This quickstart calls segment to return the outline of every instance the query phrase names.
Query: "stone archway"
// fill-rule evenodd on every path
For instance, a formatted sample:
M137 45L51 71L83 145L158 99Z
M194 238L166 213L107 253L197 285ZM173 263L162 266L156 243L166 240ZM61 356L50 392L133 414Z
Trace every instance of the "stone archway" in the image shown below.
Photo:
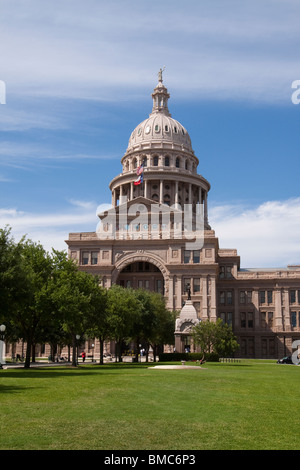
M137 266L137 264L144 263L144 267L147 263L150 265L156 267L162 278L164 286L163 293L165 297L168 297L169 291L169 273L165 266L163 262L158 256L148 253L143 250L138 250L133 253L125 254L120 254L117 258L114 269L112 273L112 283L118 283L118 279L124 274L124 271L128 266L133 265ZM138 275L142 273L145 279L145 269L141 269L141 271L137 270L135 272L137 277L142 277ZM150 270L149 272L155 278L160 276L153 275L153 271ZM138 284L133 286L138 288Z

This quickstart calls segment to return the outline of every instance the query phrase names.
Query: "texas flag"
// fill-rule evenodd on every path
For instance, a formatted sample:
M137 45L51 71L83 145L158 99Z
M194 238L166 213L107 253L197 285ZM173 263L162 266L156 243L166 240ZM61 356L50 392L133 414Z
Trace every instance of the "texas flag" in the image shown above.
M134 181L134 185L139 185L143 183L143 173L142 173L137 180Z
M144 169L144 161L137 169L137 175L141 175L143 173Z

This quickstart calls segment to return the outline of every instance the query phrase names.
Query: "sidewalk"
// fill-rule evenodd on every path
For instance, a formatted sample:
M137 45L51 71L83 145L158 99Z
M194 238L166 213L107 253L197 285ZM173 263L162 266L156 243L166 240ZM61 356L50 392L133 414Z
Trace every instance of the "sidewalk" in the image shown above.
M47 367L60 366L71 365L71 362L45 362L42 361L38 362L30 363L30 368L41 367ZM2 368L4 369L19 368L24 368L24 366L25 362L19 362L17 363L10 363L2 364Z

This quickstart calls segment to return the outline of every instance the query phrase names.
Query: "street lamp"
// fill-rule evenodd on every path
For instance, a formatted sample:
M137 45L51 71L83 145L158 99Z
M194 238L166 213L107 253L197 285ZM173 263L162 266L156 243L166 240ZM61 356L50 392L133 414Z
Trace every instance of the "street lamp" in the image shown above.
M0 369L2 369L2 363L6 364L5 363L5 359L3 362L3 358L4 342L6 326L3 324L1 325L0 326Z

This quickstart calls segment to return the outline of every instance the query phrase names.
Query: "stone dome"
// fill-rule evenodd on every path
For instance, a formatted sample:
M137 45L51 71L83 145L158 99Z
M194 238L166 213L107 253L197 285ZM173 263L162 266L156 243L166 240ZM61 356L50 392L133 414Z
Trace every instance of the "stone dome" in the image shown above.
M167 89L162 82L161 76L159 81L152 94L153 102L153 107L152 112L147 119L142 122L135 128L131 134L126 152L127 154L133 151L154 148L161 148L179 150L194 154L191 143L190 137L187 131L181 123L171 117L168 108L168 100L170 96Z
M149 118L140 123L131 134L128 145L127 152L138 149L138 147L149 148L151 143L155 144L159 144L160 148L179 148L188 152L193 153L190 136L185 128L179 122L167 115L161 112L150 114Z

